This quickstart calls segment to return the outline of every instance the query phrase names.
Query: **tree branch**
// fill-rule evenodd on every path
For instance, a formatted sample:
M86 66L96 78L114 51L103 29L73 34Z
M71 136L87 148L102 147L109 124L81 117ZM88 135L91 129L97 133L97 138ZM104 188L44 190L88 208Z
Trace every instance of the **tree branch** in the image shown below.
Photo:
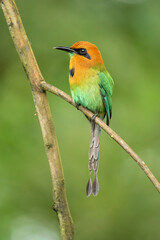
M19 14L18 10L15 4L14 0L0 0L0 4L4 13L9 29L11 35L16 48L23 66L31 85L33 97L41 128L45 147L49 163L52 178L53 190L53 198L54 202L53 207L56 212L57 212L60 224L62 239L66 240L73 240L73 224L68 205L64 185L64 178L58 146L57 140L55 132L49 105L47 99L46 94L46 90L51 92L62 98L71 104L76 107L71 98L67 94L53 86L45 82L40 71L32 50L21 20ZM95 122L106 132L133 158L148 177L158 191L160 193L160 184L158 181L144 162L127 144L122 138L121 138L109 127L100 119L96 116ZM93 118L93 113L79 105L79 110L81 111L90 118Z
M145 163L131 148L121 137L108 126L103 122L100 118L96 117L95 122L112 138L131 156L136 162L144 172L153 184L158 191L159 193L160 191L160 184L148 167ZM65 93L57 88L49 84L44 81L41 81L41 85L43 89L52 93L60 97L75 107L77 107L70 96ZM94 115L92 112L85 108L81 106L79 106L78 109L91 119L92 119L93 115Z
M45 90L43 90L40 84L43 79L42 75L40 71L25 31L17 8L14 0L0 0L0 4L7 22L11 36L22 63L27 76L31 85L34 102L41 128L44 143L48 159L52 178L53 190L53 202L54 200L53 209L57 212L59 220L62 238L64 240L73 240L73 224L71 216L66 197L66 194L64 186L64 178L60 155L55 131L53 122Z

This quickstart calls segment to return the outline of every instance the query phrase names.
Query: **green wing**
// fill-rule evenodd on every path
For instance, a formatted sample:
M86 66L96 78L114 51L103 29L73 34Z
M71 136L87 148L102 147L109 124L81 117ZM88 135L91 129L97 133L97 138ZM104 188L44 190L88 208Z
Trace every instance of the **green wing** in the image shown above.
M106 71L104 72L100 72L99 77L100 77L100 81L99 83L101 95L104 103L107 115L107 124L108 126L112 115L112 91L114 83L112 78L108 72Z

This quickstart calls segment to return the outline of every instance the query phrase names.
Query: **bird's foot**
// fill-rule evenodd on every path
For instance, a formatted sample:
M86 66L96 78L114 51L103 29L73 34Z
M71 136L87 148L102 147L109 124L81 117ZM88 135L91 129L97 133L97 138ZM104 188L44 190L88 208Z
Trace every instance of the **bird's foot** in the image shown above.
M78 111L79 110L79 106L81 105L76 103L76 107Z
M93 122L98 115L98 113L96 113L92 116L92 120Z

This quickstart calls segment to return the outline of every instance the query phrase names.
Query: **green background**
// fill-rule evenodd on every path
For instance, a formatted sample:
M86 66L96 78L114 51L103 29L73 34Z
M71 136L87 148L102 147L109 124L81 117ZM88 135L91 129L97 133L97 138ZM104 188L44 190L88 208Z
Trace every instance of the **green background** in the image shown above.
M55 0L16 0L28 36L42 73L46 81L70 94L68 79L68 68L69 58L66 53L53 50L52 47L59 45L70 46L75 42L81 40L87 40L97 45L101 52L106 66L115 81L115 86L113 96L113 116L110 126L139 154L156 176L160 179L160 71L160 1L126 0L80 0L61 1ZM100 191L97 197L85 198L85 188L88 178L88 154L90 134L90 126L83 114L61 99L49 93L48 97L53 115L60 150L64 169L66 187L68 200L75 226L75 240L119 239L128 240L160 240L160 197L157 191L139 167L107 134L102 131L101 140L99 173ZM41 133L32 98L31 89L10 36L2 11L0 11L0 240L60 240L59 226L56 214L52 210L52 190L50 172L43 144Z

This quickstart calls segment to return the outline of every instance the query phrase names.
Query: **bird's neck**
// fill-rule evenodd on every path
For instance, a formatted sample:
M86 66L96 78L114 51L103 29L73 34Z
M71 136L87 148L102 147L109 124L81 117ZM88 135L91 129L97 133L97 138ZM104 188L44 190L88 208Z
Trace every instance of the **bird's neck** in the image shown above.
M75 61L74 58L72 58L70 59L69 72L70 70L69 77L69 82L71 86L74 85L79 85L83 84L86 80L91 78L96 74L97 74L101 71L105 71L105 67L104 64L98 63L96 65L96 63L89 66L88 65L85 61L82 61L83 59L80 61Z

